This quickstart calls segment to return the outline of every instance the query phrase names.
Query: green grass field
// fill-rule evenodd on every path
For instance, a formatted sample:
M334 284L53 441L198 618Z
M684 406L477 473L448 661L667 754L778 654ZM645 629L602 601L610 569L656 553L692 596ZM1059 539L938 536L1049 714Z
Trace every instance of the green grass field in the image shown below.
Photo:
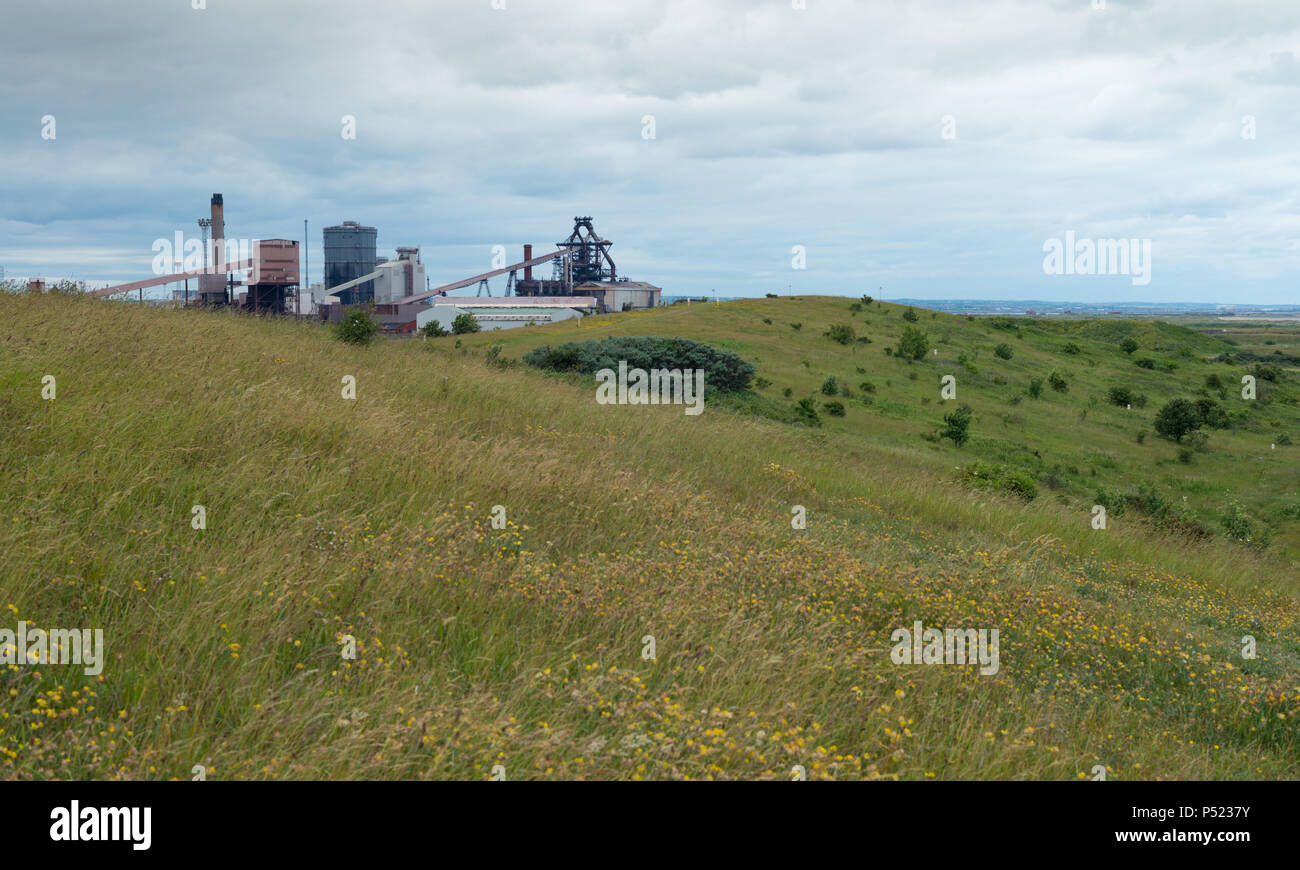
M913 364L883 354L904 326L899 307L828 298L770 299L629 313L503 333L346 346L311 324L59 297L0 294L0 625L104 629L104 672L91 678L74 665L5 665L0 766L7 778L189 778L200 764L210 779L331 778L489 779L634 778L844 778L1090 779L1101 765L1110 779L1300 777L1300 684L1295 447L1271 443L1299 436L1295 368L1260 384L1256 403L1234 398L1252 363L1210 361L1249 345L1158 322L990 322L917 312L938 353ZM597 406L589 380L486 361L492 343L511 361L535 345L614 334L682 335L740 353L768 383L750 399L714 401L696 418L673 406ZM1000 671L984 677L974 667L894 665L890 633L919 619L927 626L1000 630ZM1217 372L1233 422L1188 457L1149 430L1156 409L1174 395L1193 397ZM1035 500L962 485L957 469L975 462L1003 464L1034 476ZM832 375L851 388L843 419L822 412L819 428L778 420ZM957 403L974 408L969 444L927 440ZM1252 541L1235 541L1219 518L1233 499L1249 514ZM1121 506L1103 532L1088 523L1099 489ZM1149 400L1131 411L1106 403L1110 386L1130 386ZM832 323L849 323L872 343L837 344L823 335ZM1124 497L1146 488L1170 508L1150 515ZM1070 389L1019 397L1056 370ZM955 374L958 401L940 401L939 377ZM807 529L790 528L794 505L807 508ZM206 529L191 528L193 506L206 509ZM44 376L58 384L54 401L41 399ZM1242 658L1245 635L1257 639L1257 658ZM356 378L356 399L341 397L345 375ZM1117 346L1129 334L1141 345L1130 357Z
M1284 442L1300 439L1300 325L1197 323L1215 334L1155 321L969 318L919 310L915 326L927 333L933 348L922 363L912 363L884 354L899 341L905 308L877 301L854 312L852 300L826 297L788 297L587 318L542 328L483 333L463 339L462 347L501 343L504 355L517 357L532 346L616 335L683 335L734 351L757 365L759 376L770 382L749 410L778 415L800 398L842 402L846 416L819 415L826 433L846 434L900 452L899 461L940 471L979 460L1022 470L1039 481L1040 496L1086 511L1099 502L1122 512L1124 521L1153 521L1125 498L1147 491L1168 506L1166 526L1185 520L1211 534L1231 534L1222 521L1235 500L1250 517L1250 543L1264 541L1294 568L1300 567L1300 448ZM1229 429L1207 431L1209 442L1179 458L1182 446L1154 436L1152 421L1161 404L1177 397L1214 399L1232 420ZM943 415L960 403L974 409L973 438L962 450L923 439L941 427ZM1241 398L1241 376L1253 373L1255 361L1213 362L1222 354L1257 356L1285 372L1278 382L1257 380L1258 396L1253 402ZM824 336L831 324L847 324L872 343L837 344ZM1107 393L1120 386L1145 399L1144 407L1112 405ZM956 380L956 401L941 401L940 379L950 373ZM1047 382L1055 371L1069 384L1066 393L1053 390ZM824 396L820 386L834 376L843 394ZM1118 344L1130 336L1139 349L1126 354ZM994 355L999 344L1011 346L1010 360ZM1030 383L1042 381L1039 398L1030 396ZM1207 377L1217 378L1219 386L1206 388ZM1138 360L1150 360L1154 368L1139 367ZM1274 352L1293 358L1277 363Z

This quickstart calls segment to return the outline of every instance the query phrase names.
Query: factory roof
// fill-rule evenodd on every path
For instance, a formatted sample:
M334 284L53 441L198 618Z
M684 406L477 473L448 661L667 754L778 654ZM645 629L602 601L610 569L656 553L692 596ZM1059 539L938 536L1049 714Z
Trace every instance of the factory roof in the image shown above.
M589 281L574 285L576 289L587 288L605 290L661 290L661 288L646 282L634 281Z
M521 296L499 297L467 297L433 296L423 300L433 305L453 306L463 308L486 307L494 308L517 307L543 308L550 307L577 308L596 308L596 299L590 296L549 296L529 297Z

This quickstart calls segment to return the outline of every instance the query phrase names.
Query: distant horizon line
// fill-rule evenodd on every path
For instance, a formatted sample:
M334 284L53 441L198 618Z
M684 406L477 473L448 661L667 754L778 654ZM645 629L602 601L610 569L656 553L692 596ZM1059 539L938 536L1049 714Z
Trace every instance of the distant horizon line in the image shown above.
M965 304L986 303L1064 307L1065 306L1090 308L1159 307L1172 307L1218 309L1251 308L1300 310L1300 303L1199 302L1191 301L1156 301L1152 300L1116 301L1095 301L1027 299L971 298L958 298L928 299L912 297L883 298L879 300L898 304L937 303Z

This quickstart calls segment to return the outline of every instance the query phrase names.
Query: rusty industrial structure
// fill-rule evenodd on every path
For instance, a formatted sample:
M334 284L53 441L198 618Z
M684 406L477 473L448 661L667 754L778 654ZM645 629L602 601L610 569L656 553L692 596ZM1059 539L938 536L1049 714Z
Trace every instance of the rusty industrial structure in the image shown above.
M395 258L381 261L375 254L376 229L350 220L324 230L326 262L324 283L309 288L320 318L337 323L350 308L363 304L377 316L385 333L410 333L437 308L440 316L471 310L496 329L580 316L658 306L662 290L654 285L620 278L610 251L613 242L598 235L591 216L576 216L571 233L550 252L535 256L532 244L525 244L521 261L427 290L419 247L399 246ZM283 239L257 240L250 244L228 240L222 193L211 197L209 217L198 221L204 232L203 266L91 291L91 296L110 296L137 291L143 303L145 288L185 281L186 289L175 294L184 304L211 307L236 306L248 311L280 314L300 312L299 241ZM493 298L489 281L505 276L505 295ZM534 269L550 263L553 271L549 279L534 278ZM448 295L467 287L476 287L476 297ZM190 278L197 279L194 294L189 293Z
M159 275L151 278L90 291L89 295L104 297L138 291L143 302L143 289L150 287L197 279L193 303L207 307L238 306L257 312L283 314L289 311L288 302L299 286L299 243L295 240L279 239L253 240L248 259L230 259L225 227L223 194L213 193L210 203L210 218L199 221L200 226L211 230L211 240L204 239L203 251L204 261L200 268ZM244 278L236 281L234 273L246 273ZM239 243L235 243L232 250L240 251ZM245 288L243 293L236 292L239 287Z
M455 290L477 285L477 295L490 294L489 279L506 276L505 296L596 298L598 311L605 312L654 307L659 303L661 288L642 282L632 282L618 278L616 265L609 251L613 242L598 235L591 216L575 216L573 230L567 238L557 243L555 251L535 256L531 243L523 245L523 259L519 262L394 301L399 304L436 300ZM533 268L552 263L553 275L549 280L534 278Z

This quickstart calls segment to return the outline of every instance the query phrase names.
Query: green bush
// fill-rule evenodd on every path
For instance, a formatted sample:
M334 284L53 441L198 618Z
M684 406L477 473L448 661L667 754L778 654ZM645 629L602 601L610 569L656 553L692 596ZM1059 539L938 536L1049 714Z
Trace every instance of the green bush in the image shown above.
M845 417L845 406L839 401L830 401L822 404L827 413L836 417Z
M1131 404L1135 401L1134 394L1130 388L1121 386L1116 386L1109 388L1107 395L1111 404L1122 407Z
M592 375L603 369L618 370L620 361L626 361L628 368L671 370L704 369L707 390L724 392L747 390L755 374L755 366L735 354L687 339L643 336L619 336L580 342L570 342L554 347L541 345L524 355L524 362L535 367L557 371L574 371Z
M847 345L855 341L856 337L855 331L851 325L845 324L832 324L825 336L842 345Z
M910 323L918 322L919 316L913 307L909 306L902 314L904 320Z
M1279 367L1273 365L1259 364L1255 364L1253 371L1254 375L1259 379L1274 382L1278 381L1281 377L1281 371Z
M1065 344L1062 350L1065 354L1072 355L1079 355L1082 351L1080 346L1072 342Z
M1135 361L1135 364L1139 367L1149 370L1154 370L1156 366L1155 360L1148 358L1142 358Z
M1028 393L1031 397L1036 399L1040 397L1042 392L1043 382L1042 378L1035 378L1030 381L1028 388Z
M471 312L463 312L455 317L452 324L452 333L459 335L475 333L480 331L481 327L477 320Z
M822 383L820 390L823 395L833 396L838 393L838 382L835 376L830 376Z
M972 410L969 406L963 405L943 417L944 426L940 431L940 437L952 439L957 447L963 446L969 439L969 427L973 414Z
M501 357L501 352L504 346L498 343L490 345L485 352L485 359L488 364L494 367L501 368L508 368L511 364L510 360Z
M1139 345L1137 341L1131 337L1125 337L1119 344L1120 349L1127 354L1131 354L1139 348Z
M1054 391L1063 393L1068 392L1069 385L1065 378L1055 371L1050 373L1048 380L1049 384Z
M1199 410L1191 401L1181 398L1176 398L1165 404L1157 413L1154 423L1155 431L1161 435L1179 442L1184 436L1200 427L1202 422Z
M874 393L876 389L875 384L869 381L864 381L859 384L859 389L867 393Z
M1220 518L1222 524L1229 537L1240 542L1249 543L1255 540L1254 522L1240 503L1234 499L1229 501L1227 506Z
M797 331L802 329L802 322L793 323L793 322L789 324L791 328Z
M960 475L963 483L973 488L994 490L1016 495L1026 500L1033 500L1038 496L1037 486L1031 476L1024 472L1015 470L1003 465L976 461L961 469Z
M896 355L908 360L919 360L925 357L930 348L928 337L922 330L909 326L905 326L895 351Z
M1116 490L1098 487L1094 496L1095 503L1103 506L1109 515L1116 517L1122 516L1126 512L1127 502L1121 493Z
M1230 420L1225 410L1218 402L1211 398L1205 397L1196 400L1195 404L1203 426L1215 429L1227 429L1230 425Z
M365 346L373 341L378 331L378 326L367 311L359 308L355 308L346 313L343 319L335 328L335 336L343 342Z
M1147 516L1157 520L1162 520L1171 514L1172 507L1168 499L1159 493L1151 483L1141 485L1138 490L1125 496L1125 501L1128 506Z
M442 337L450 334L449 331L442 327L438 320L431 320L420 328L420 334L426 337Z
M994 352L995 356L1005 360L1009 360L1012 359L1014 352L1012 346L1006 343L1000 343L995 347Z
M796 404L795 409L797 415L801 421L809 425L816 426L820 426L821 422L816 410L815 404L811 398L799 399Z

